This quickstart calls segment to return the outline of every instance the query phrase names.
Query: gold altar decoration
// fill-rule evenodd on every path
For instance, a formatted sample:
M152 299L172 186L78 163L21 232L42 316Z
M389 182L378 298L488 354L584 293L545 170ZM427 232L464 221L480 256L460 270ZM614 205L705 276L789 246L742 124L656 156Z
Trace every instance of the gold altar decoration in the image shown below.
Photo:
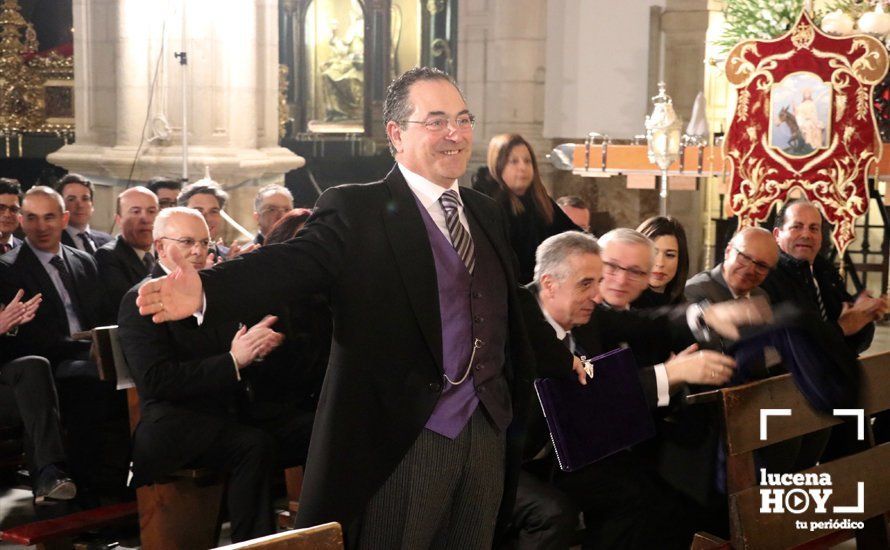
M18 155L22 155L22 134L54 134L67 139L73 131L73 59L53 52L45 56L37 55L38 43L33 26L22 17L18 0L2 0L0 7L0 136L5 140L6 156L10 156L10 143L18 140Z

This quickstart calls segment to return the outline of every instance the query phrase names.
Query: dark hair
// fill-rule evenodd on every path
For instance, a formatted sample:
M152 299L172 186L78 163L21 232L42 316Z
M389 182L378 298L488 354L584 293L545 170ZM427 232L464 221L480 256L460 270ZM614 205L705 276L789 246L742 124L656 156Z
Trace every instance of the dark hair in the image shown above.
M409 102L410 89L415 83L420 81L443 80L453 85L463 98L463 93L450 75L436 68L424 67L415 67L402 74L392 81L387 89L383 107L383 122L386 127L390 121L394 121L404 128L403 121L412 113L414 106ZM389 144L390 151L394 156L396 152L391 142Z
M510 153L516 147L522 145L526 147L530 155L533 169L532 182L529 189L538 212L548 225L553 222L553 204L546 190L543 185L534 151L530 144L520 134L498 134L490 140L487 157L487 164L491 177L498 183L502 195L508 198L510 210L514 216L521 214L525 209L520 198L508 188L502 177L503 172L506 167Z
M574 208L585 209L589 209L589 204L582 197L575 195L568 195L560 197L556 200L558 205L564 207L566 206Z
M276 244L285 242L293 238L303 226L311 215L312 210L303 208L296 208L291 210L275 223L269 233L265 238L264 245Z
M15 179L11 178L0 178L0 195L5 194L10 194L17 195L20 203L21 203L23 197L23 193L19 181Z
M145 186L151 191L157 195L159 189L168 189L178 191L182 190L182 185L180 181L161 176L151 178Z
M683 296L689 269L689 254L685 229L677 219L671 216L656 216L645 220L636 230L654 242L659 236L674 236L678 243L678 264L677 271L673 279L666 284L665 291L670 303L674 303Z
M777 213L774 222L774 228L780 229L785 225L788 211L792 206L803 204L816 209L820 214L820 220L822 215L818 208L810 201L805 198L797 198L784 203Z
M69 173L61 178L56 186L55 190L61 195L64 195L63 191L66 185L71 184L78 184L88 187L91 202L94 197L94 184L84 176L74 173Z
M191 184L182 189L177 198L177 204L180 206L187 206L189 199L193 196L199 194L206 194L214 196L217 200L220 209L224 208L229 195L218 183L211 180L204 179Z

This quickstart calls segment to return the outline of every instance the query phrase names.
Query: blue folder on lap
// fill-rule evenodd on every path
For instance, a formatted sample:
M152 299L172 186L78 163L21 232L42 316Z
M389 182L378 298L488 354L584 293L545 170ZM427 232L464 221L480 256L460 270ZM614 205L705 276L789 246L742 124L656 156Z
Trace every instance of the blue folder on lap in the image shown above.
M535 379L534 385L549 429L560 468L564 471L575 471L596 461L653 437L655 433L652 415L647 406L639 378L636 362L630 348L620 348L593 358L594 376L581 386L576 377Z

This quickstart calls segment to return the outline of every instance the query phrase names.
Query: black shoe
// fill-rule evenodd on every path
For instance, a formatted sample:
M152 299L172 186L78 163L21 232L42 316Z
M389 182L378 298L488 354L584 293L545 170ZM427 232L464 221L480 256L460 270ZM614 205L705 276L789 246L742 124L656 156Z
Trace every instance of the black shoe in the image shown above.
M52 463L42 469L34 486L35 504L42 504L48 500L70 500L74 498L77 491L76 486L72 480L61 470Z

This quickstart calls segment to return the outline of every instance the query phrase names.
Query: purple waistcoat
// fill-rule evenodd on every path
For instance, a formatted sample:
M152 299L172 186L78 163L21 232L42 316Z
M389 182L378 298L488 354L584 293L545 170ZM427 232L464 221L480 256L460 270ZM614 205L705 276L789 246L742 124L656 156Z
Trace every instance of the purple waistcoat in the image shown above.
M476 262L473 277L469 273L448 239L444 236L423 206L417 203L429 237L435 263L443 345L442 354L444 370L451 380L458 381L464 374L469 363L474 343L480 343L473 361L472 374L462 383L454 387L443 378L443 391L425 427L450 439L458 436L481 401L492 420L501 429L505 429L510 420L509 393L503 371L507 327L508 325L506 276L495 251L468 209L463 209L468 219L476 253Z

